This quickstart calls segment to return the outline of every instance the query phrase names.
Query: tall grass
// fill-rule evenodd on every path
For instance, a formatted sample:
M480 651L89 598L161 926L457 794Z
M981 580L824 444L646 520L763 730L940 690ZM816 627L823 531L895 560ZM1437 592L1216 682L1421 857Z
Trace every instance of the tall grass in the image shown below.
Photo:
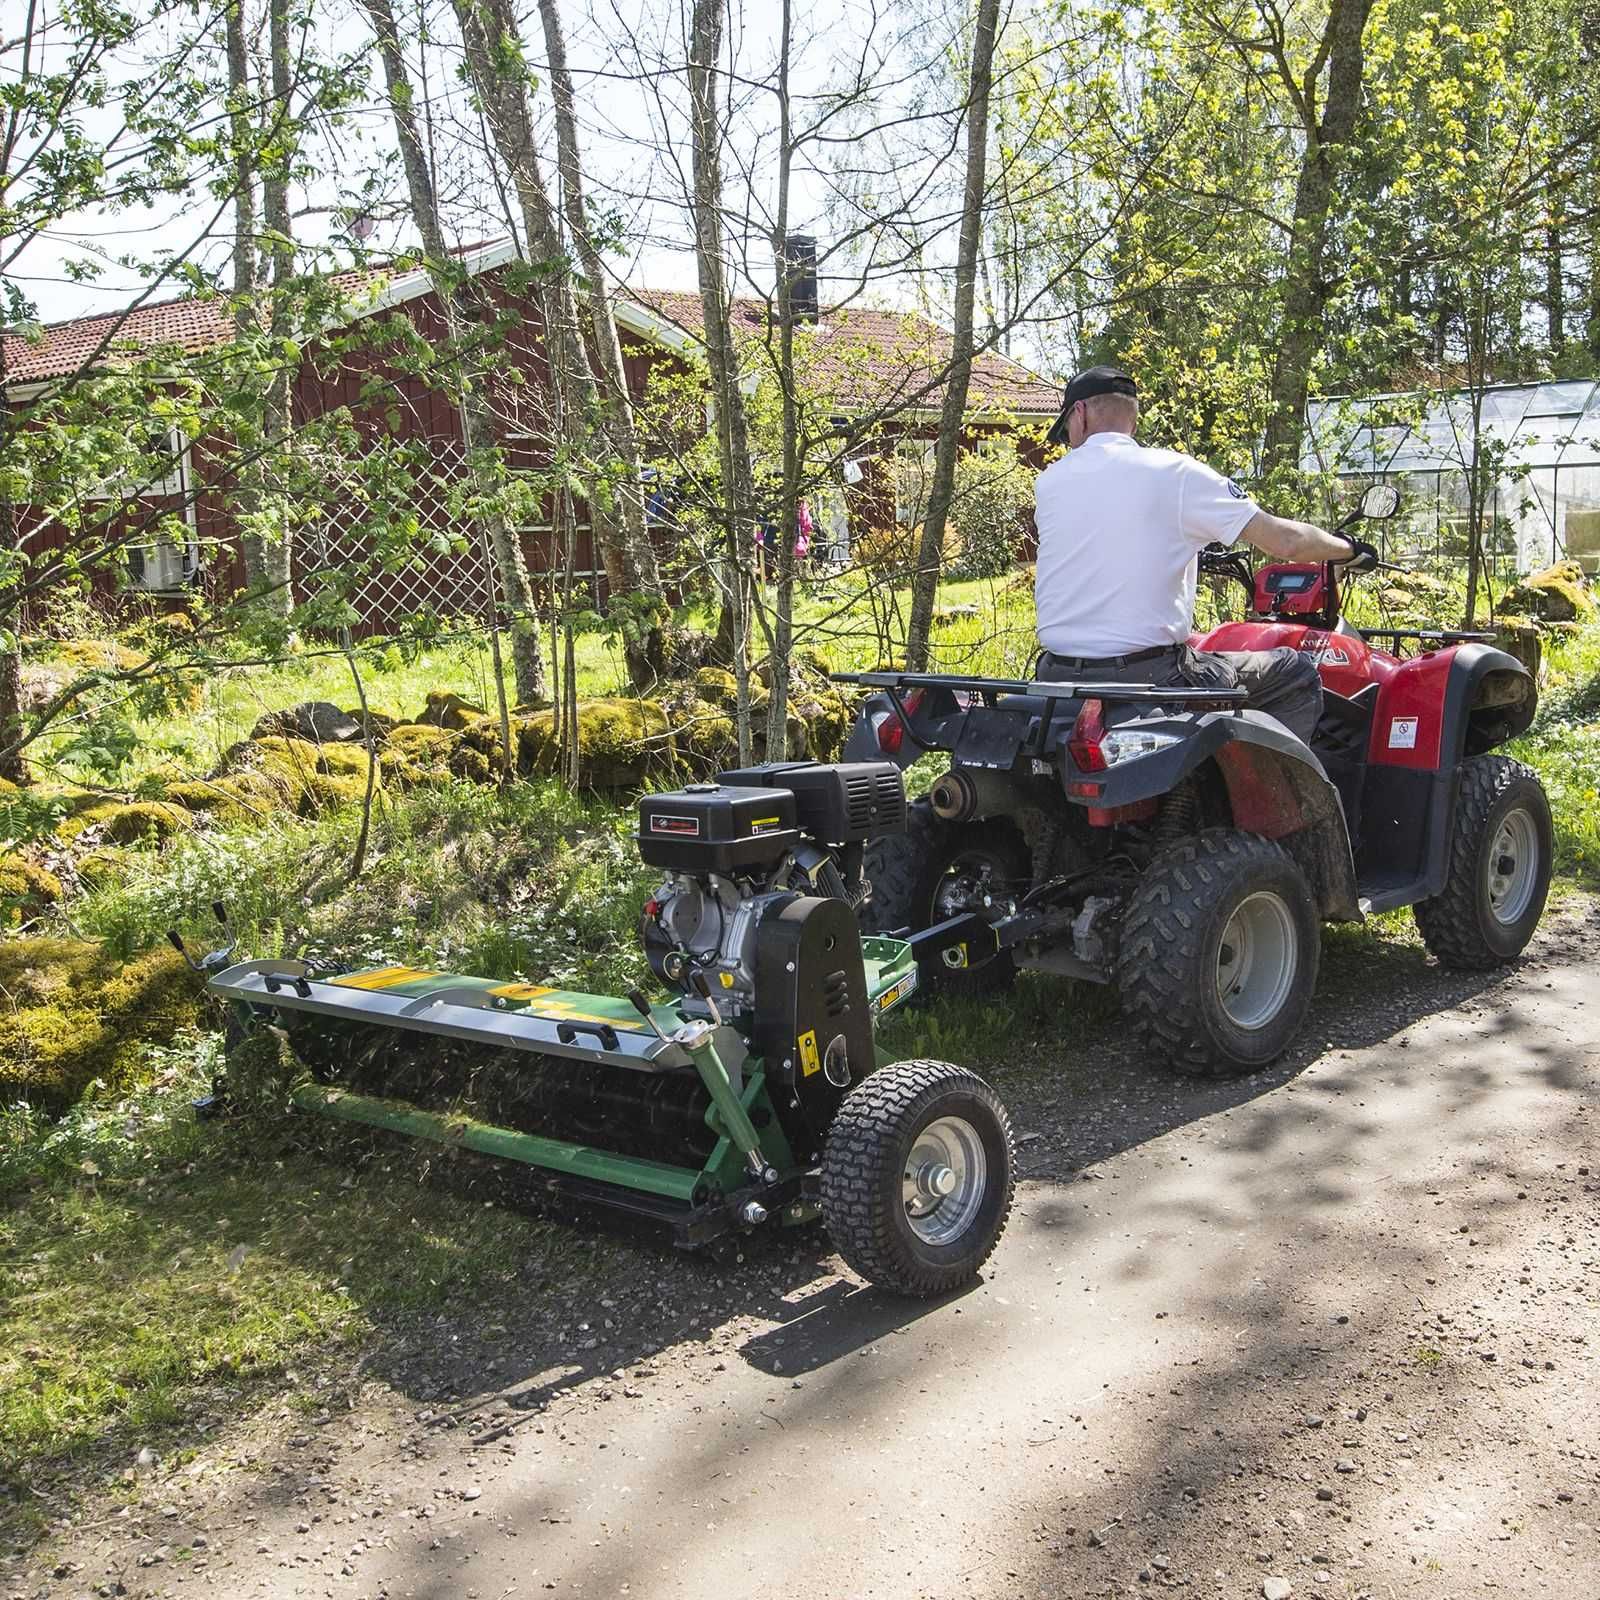
M219 938L208 907L221 900L242 953L264 956L299 955L357 964L416 961L501 977L535 977L595 988L635 975L639 964L633 924L651 877L630 841L632 810L576 797L554 780L534 780L503 790L462 783L385 800L375 820L367 870L357 883L348 878L352 813L334 812L312 819L273 817L247 827L178 835L162 849L130 852L127 870L90 891L70 909L70 927L123 959L159 941L173 927L202 948Z

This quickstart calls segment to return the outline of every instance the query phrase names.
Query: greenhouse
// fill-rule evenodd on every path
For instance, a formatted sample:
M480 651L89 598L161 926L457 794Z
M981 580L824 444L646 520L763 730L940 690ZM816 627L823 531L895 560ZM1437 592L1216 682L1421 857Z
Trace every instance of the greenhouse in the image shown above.
M1310 405L1303 467L1352 484L1391 480L1402 492L1402 513L1385 531L1386 555L1397 561L1449 565L1465 559L1469 544L1469 474L1475 468L1492 472L1494 487L1484 507L1488 530L1484 545L1492 570L1532 570L1566 557L1575 558L1591 575L1600 572L1600 380L1582 379L1487 387L1482 390L1327 399Z

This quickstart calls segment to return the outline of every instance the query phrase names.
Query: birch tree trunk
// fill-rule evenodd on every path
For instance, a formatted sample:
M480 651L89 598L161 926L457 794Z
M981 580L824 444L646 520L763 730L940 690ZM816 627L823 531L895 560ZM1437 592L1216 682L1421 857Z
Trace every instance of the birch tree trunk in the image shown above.
M781 393L782 487L777 515L776 556L777 574L765 750L768 760L787 759L789 666L793 644L793 601L800 473L799 424L794 368L793 267L789 252L788 223L791 171L793 154L788 80L791 39L791 0L782 0L777 92L779 104L778 188L772 242L777 271L776 294L779 341L778 373Z
M525 704L548 701L548 685L539 636L534 595L522 549L498 505L498 482L490 464L496 445L493 422L483 387L483 364L471 350L443 231L431 174L414 107L415 97L394 23L391 0L361 0L376 35L414 216L422 239L430 277L444 317L448 342L457 355L458 406L479 520L496 563L502 598L511 616L513 671L518 699Z
M985 191L989 101L1000 0L979 0L967 101L966 161L958 251L951 363L943 399L932 480L913 580L906 650L906 669L919 672L927 668L933 614L969 385L974 344L974 306L978 259L981 247Z
M725 0L693 0L688 71L692 132L693 212L696 262L721 461L725 549L724 603L736 690L736 722L740 763L747 764L753 757L748 650L749 578L754 550L749 519L754 497L744 398L739 386L738 356L733 340L724 262L722 227L721 126L717 95L717 71L721 51Z
M232 286L234 335L242 342L252 337L258 326L258 222L256 202L258 134L250 105L252 89L243 0L230 0L224 14L228 91L228 115L234 188L234 225ZM262 492L259 438L241 437L238 442L256 458L240 463L232 492L242 532L240 542L248 589L264 595L270 585L265 539L261 528ZM259 429L262 411L255 403L248 404L249 424Z
M646 523L642 462L633 409L607 275L590 226L584 190L575 109L575 97L557 0L539 0L555 119L562 196L567 224L581 268L580 293L599 370L601 393L600 422L616 471L612 487L618 503L617 534L622 572L629 591L657 604L659 619L640 629L631 657L653 678L666 668L659 616L665 613L658 566Z
M1267 476L1292 474L1298 467L1312 367L1324 335L1326 311L1332 288L1328 273L1329 221L1336 191L1338 151L1352 140L1359 116L1365 55L1363 37L1373 0L1332 0L1318 52L1303 77L1297 80L1280 47L1275 56L1281 80L1302 121L1305 143L1296 188L1292 240L1285 284L1282 327L1271 378L1262 466ZM1320 117L1316 106L1323 61L1327 63L1327 94Z
M454 0L472 82L484 107L492 139L513 185L531 258L549 264L550 275L537 291L553 369L564 392L558 434L573 456L596 456L599 472L590 474L589 503L592 526L615 597L643 595L660 602L660 578L644 527L641 469L619 345L609 301L601 318L590 298L587 307L605 385L603 395L592 373L556 207L552 204L539 159L521 37L511 0ZM559 59L566 92L557 91L558 160L569 222L585 273L593 280L601 265L588 227L578 162L577 136L559 17L552 6L541 6L553 72ZM625 625L628 666L634 683L642 688L657 679L665 664L658 616L643 630ZM606 502L614 493L619 514L614 516ZM618 422L617 394L627 408Z
M269 463L286 447L291 434L290 397L293 375L283 348L290 332L288 310L289 284L296 268L289 202L289 174L297 142L291 102L293 85L289 33L288 0L269 0L268 15L271 96L269 158L262 171L263 218L268 236L271 290L272 367L263 416L265 460ZM263 600L276 615L287 616L294 606L291 586L292 528L282 492L268 495L266 503L275 507L275 527L261 537Z

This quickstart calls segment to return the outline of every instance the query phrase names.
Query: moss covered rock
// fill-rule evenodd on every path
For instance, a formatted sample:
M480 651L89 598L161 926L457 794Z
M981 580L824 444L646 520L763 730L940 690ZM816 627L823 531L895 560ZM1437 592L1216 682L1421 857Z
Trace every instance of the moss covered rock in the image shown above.
M459 730L486 719L488 714L485 709L472 703L456 693L447 691L432 691L428 694L425 708L416 719L417 723Z
M162 948L119 966L96 945L73 940L29 938L0 943L0 983L12 1002L0 1015L0 1101L21 1098L54 1112L67 1108L95 1078L117 1089L136 1081L148 1043L164 1044L199 1021L202 1004L199 986L175 953Z
M221 776L238 777L249 780L260 794L272 797L279 805L294 810L304 798L310 779L318 774L321 748L312 742L296 738L275 735L236 743L225 755L219 771Z
M160 841L195 827L195 817L189 810L168 800L124 802L99 798L76 810L58 825L57 836L65 840L77 838L92 828L100 829L100 836L111 843L126 845L151 840Z
M479 750L466 743L461 732L431 725L403 724L395 728L380 755L380 769L385 781L399 788L444 784L457 777L479 782L491 781L494 770L488 758Z
M271 785L252 784L244 773L230 777L176 781L166 785L163 792L164 798L189 812L221 824L230 825L270 812L274 807L274 795Z
M134 853L122 847L103 845L76 856L74 863L80 883L91 889L116 883L126 874Z
M1496 610L1502 616L1528 616L1549 622L1580 622L1592 620L1597 614L1596 602L1578 562L1568 559L1526 576L1504 594Z
M681 768L669 718L663 706L655 701L601 698L578 701L579 786L602 790L631 789L679 775ZM515 727L520 771L550 775L556 771L559 755L552 710L519 719Z
M362 737L362 723L330 701L307 701L285 709L268 712L258 720L250 735L253 740L275 735L302 739L319 744L325 744L355 740Z
M62 888L60 881L54 874L21 856L0 855L0 921L11 927L34 917L61 898Z

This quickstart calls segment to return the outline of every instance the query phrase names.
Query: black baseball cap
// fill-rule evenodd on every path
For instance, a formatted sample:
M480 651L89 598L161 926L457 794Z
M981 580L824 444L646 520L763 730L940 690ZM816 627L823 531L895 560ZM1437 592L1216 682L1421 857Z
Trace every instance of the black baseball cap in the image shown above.
M1099 365L1084 370L1073 377L1065 389L1061 411L1046 437L1046 442L1053 444L1065 443L1067 438L1066 419L1075 404L1103 394L1120 394L1136 398L1138 390L1133 378L1121 370L1107 365Z

